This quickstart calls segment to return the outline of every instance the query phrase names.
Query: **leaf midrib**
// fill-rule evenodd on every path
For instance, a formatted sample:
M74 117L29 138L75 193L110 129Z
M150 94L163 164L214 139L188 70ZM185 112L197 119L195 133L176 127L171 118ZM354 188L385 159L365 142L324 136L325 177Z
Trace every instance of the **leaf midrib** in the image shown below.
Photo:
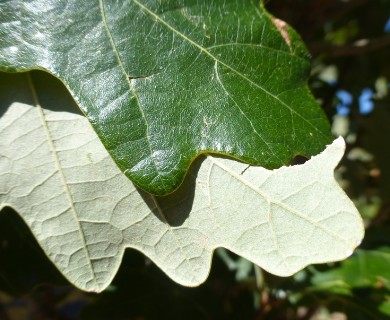
M145 137L148 145L151 160L164 190L167 191L168 189L163 180L161 172L158 169L155 158L153 156L152 148L150 140L149 131L149 124L147 120L144 112L142 108L137 94L134 87L129 79L129 75L126 71L113 37L107 23L107 19L105 13L104 0L99 0L99 4L102 21L113 50L121 70L125 77L128 84L129 88L136 100L136 103L143 119L146 127ZM124 172L128 172L127 168Z
M91 262L91 258L86 241L84 232L78 218L77 211L75 207L72 195L70 190L64 173L62 169L61 161L60 160L49 128L47 124L45 115L38 98L30 73L26 73L28 84L30 88L33 99L41 120L47 139L56 167L58 173L59 173L64 190L70 206L70 208L74 215L74 219L77 225L77 227L86 257L87 262L92 275L92 279L95 283L95 285L98 285L96 275L93 267Z
M223 170L244 185L248 187L265 199L268 203L273 204L280 207L294 215L306 221L306 222L315 226L322 230L334 238L341 241L346 242L346 240L342 238L324 226L317 222L311 219L307 216L303 215L296 210L281 202L276 200L272 199L272 197L262 191L256 186L250 183L241 176L230 169L223 164L211 155L206 154L207 158L215 165Z

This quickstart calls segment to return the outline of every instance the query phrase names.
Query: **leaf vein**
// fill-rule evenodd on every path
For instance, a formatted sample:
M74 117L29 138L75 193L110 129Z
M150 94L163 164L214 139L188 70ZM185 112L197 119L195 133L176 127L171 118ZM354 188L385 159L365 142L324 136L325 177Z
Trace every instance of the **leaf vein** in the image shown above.
M60 176L69 204L74 215L75 221L78 227L78 231L86 254L89 268L91 272L93 281L94 281L96 285L96 276L92 264L90 260L90 255L88 250L84 233L80 223L79 223L76 209L73 203L73 198L71 192L67 183L66 178L62 169L60 160L57 153L52 137L50 130L46 122L44 111L40 105L36 91L29 73L27 73L28 82L31 90L36 107L41 119L43 128L45 132L47 137L48 143L52 152L53 157L56 164L56 169Z
M220 60L211 53L205 48L176 29L154 12L144 5L136 0L132 1L144 10L143 11L149 14L159 22L191 44L199 49L203 52L213 60L223 65L242 78L247 81L251 84L264 92L274 99L278 101L281 105L290 110L290 112L295 114L315 130L319 132L321 135L326 136L325 134L304 117L275 95L266 89L262 86L253 81L237 70Z
M106 15L105 13L104 0L99 0L99 4L103 25L106 31L112 48L118 62L121 70L128 84L130 90L134 96L137 101L137 105L144 121L146 128L146 136L147 142L149 149L150 157L157 173L160 181L164 189L168 190L167 186L164 183L161 172L158 169L155 158L154 158L151 145L149 133L149 124L147 120L144 112L141 106L138 96L132 83L128 76L129 73L126 71L121 57L116 46L114 39L108 26Z

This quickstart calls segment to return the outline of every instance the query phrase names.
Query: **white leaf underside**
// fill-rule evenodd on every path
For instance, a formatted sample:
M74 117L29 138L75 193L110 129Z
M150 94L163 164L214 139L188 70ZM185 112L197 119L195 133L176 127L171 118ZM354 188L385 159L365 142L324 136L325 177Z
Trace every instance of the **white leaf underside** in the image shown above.
M36 101L29 105L14 102L0 120L0 207L11 206L21 215L48 256L62 273L76 286L83 290L100 292L108 286L119 268L125 248L133 248L142 252L157 264L170 278L183 285L195 286L205 281L209 273L213 251L218 247L224 247L248 259L271 273L281 276L289 276L310 264L340 260L349 256L362 239L364 230L359 213L334 179L333 170L343 155L345 146L342 138L338 138L319 155L298 166L286 167L271 171L258 167L247 168L246 164L209 155L197 160L181 188L171 195L158 198L139 191L119 170L84 117L69 113L43 110Z

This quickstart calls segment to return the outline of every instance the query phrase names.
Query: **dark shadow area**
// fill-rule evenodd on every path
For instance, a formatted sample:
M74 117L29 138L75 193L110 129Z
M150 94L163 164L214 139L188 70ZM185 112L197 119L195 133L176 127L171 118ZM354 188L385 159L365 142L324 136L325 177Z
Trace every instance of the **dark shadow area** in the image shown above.
M94 300L81 311L80 319L94 320L117 319L170 319L174 320L185 319L193 320L202 319L254 319L253 300L251 292L253 288L251 283L237 283L233 272L228 269L221 259L214 255L212 268L207 282L195 288L184 287L172 281L156 266L137 251L128 249L125 253L122 264L109 289L98 295L89 294Z
M161 215L154 202L149 193L145 192L140 189L138 191L150 209L162 222L167 223L171 226L175 227L180 226L185 222L191 212L194 199L196 183L196 178L200 167L205 158L204 156L200 156L195 159L191 165L183 182L180 186L174 193L164 196L155 196L155 199L164 216ZM172 208L176 208L173 211Z
M0 117L3 115L12 103L18 102L30 105L34 105L36 104L32 90L35 90L39 104L45 109L59 112L63 111L82 115L82 113L74 100L62 82L52 75L46 72L36 70L34 71L19 73L8 73L0 72ZM30 77L33 88L31 86L29 79Z
M48 259L28 227L20 216L11 208L5 207L0 213L0 290L13 295L22 295L27 293L33 288L39 285L48 283L65 286L69 284L67 280L61 275L53 264Z
M62 275L47 257L23 220L12 208L7 207L0 211L0 319L35 319L39 320L54 319L66 320L77 319L81 309L87 302L85 293L74 288Z
M40 71L32 71L31 76L35 89L37 93L38 99L42 107L49 110L59 112L68 112L83 115L77 104L74 100L70 93L63 83L58 79L52 75L46 72Z
M26 104L30 104L33 99L31 91L27 90L28 86L28 80L25 74L17 73L8 73L0 72L0 117L5 113L10 105L14 102L18 102Z
M300 155L298 155L294 157L290 164L290 166L301 165L305 163L305 162L309 160L305 157Z

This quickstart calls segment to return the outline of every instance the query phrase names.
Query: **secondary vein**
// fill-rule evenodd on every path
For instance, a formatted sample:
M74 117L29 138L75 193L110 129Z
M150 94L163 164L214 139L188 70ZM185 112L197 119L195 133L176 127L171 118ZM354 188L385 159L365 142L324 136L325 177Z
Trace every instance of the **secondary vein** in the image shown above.
M141 8L147 13L153 17L162 24L175 33L203 52L215 61L219 63L247 81L251 84L264 92L269 95L276 100L282 105L287 108L290 112L295 114L311 126L314 130L318 131L321 135L326 136L324 133L311 123L305 118L276 96L260 85L256 83L249 78L244 75L237 70L220 60L206 49L193 40L188 37L176 29L158 15L137 0L131 0Z

